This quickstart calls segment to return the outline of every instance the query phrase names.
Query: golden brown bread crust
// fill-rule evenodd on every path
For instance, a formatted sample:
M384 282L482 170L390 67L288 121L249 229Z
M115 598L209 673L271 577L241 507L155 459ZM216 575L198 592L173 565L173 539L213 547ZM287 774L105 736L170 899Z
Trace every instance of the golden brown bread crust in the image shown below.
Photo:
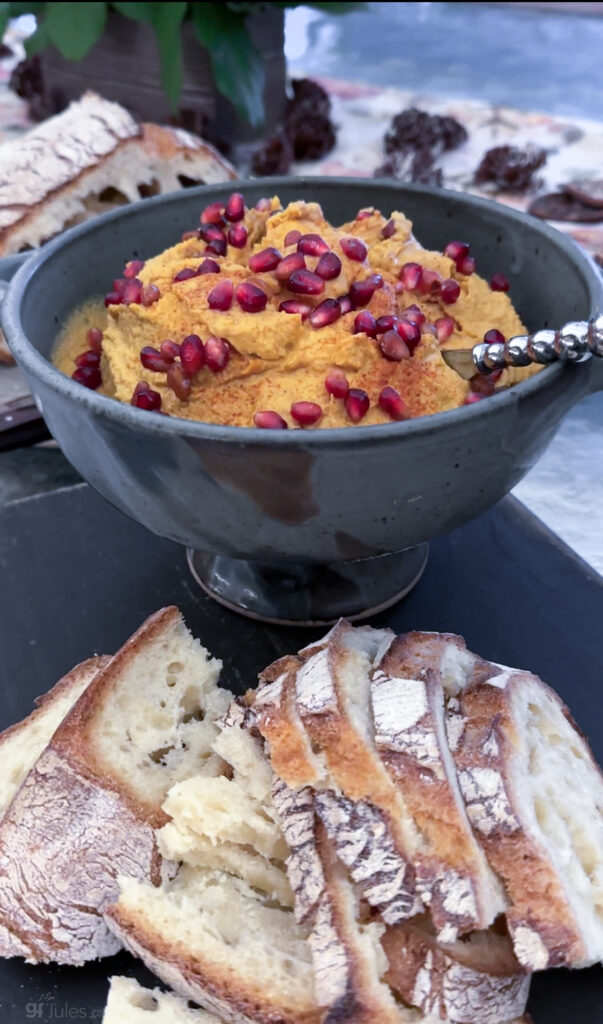
M240 984L240 979L226 971L220 974L214 963L208 964L185 949L180 952L162 936L159 930L153 930L149 920L138 922L135 916L128 917L120 908L118 903L108 907L105 915L113 931L125 946L162 980L181 996L193 1000L216 1014L228 1024L322 1024L323 1014L318 1010L314 1013L298 1013L295 1009L269 1005L259 985L256 992L251 992Z
M572 966L584 961L586 954L578 922L560 884L559 876L548 856L525 831L514 810L509 766L513 761L520 741L513 718L509 694L513 685L521 685L521 678L530 674L512 671L514 678L504 688L486 683L470 686L461 696L461 711L465 727L454 755L471 818L490 863L503 879L512 905L507 917L518 957L528 968L533 955L532 969L564 965ZM490 804L473 791L479 771L488 771L497 782L496 793ZM538 679L539 684L558 701L554 692Z
M296 709L295 676L302 662L297 656L286 656L271 664L260 676L260 685L257 690L248 692L246 699L248 706L253 708L256 724L269 749L271 766L276 775L292 789L308 785L315 785L320 781L321 771Z

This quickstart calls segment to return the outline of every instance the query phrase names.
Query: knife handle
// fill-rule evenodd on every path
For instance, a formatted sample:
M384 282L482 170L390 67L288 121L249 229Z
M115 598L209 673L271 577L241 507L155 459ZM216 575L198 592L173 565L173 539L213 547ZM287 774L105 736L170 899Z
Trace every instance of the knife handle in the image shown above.
M8 408L0 411L0 451L6 451L35 444L51 438L48 429L35 404L31 404L21 408Z

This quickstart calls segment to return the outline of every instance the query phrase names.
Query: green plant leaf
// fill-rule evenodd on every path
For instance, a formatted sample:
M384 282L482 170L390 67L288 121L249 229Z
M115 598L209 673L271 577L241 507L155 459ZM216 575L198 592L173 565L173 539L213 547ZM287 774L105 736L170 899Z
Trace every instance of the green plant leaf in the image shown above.
M172 106L176 110L178 106L182 88L182 54L181 25L187 10L188 3L184 2L171 2L148 5L156 8L152 23L156 34L159 49L161 64L161 79L163 87Z
M0 40L1 42L11 16L11 4L7 2L2 2L0 5Z
M114 2L109 5L127 18L134 20L151 23L153 22L154 13L153 9L158 5L154 3L146 2Z
M82 59L103 33L107 15L107 2L53 2L46 5L46 13L44 21L51 41L66 59L77 61Z
M246 26L244 16L232 11L223 3L194 3L190 6L197 37L210 54L214 76L218 90L231 101L239 113L255 127L262 126L265 117L263 95L265 75L263 61L252 41Z
M45 20L38 20L37 27L32 35L26 39L24 45L27 56L31 56L46 48L51 44L51 40L48 31L47 25Z

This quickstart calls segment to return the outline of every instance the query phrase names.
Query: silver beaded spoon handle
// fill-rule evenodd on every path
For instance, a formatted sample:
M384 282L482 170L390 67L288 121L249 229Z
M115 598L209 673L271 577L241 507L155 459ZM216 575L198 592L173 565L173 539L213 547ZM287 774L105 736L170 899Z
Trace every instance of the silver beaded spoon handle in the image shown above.
M544 329L529 335L516 336L503 343L480 343L471 349L443 350L442 355L447 364L466 380L477 374L484 375L510 367L523 367L533 363L544 364L559 362L576 364L586 361L592 356L603 358L603 314L599 314L588 321L572 321L564 325L560 330Z

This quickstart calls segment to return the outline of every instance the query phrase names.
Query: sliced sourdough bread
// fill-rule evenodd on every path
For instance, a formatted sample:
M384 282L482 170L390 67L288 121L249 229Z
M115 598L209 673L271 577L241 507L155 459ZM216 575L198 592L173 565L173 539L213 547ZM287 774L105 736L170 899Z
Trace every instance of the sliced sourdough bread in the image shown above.
M32 768L0 824L0 925L16 937L30 962L49 961L76 964L115 952L119 944L103 922L103 908L118 895L118 873L159 882L161 861L153 830L168 820L161 806L170 787L193 774L220 774L224 763L210 748L217 731L214 720L227 708L231 695L215 686L220 667L188 632L177 609L168 607L152 616L96 676L53 735L51 741Z
M110 979L110 987L107 1002L101 1024L222 1024L217 1017L201 1009L190 1007L187 1001L173 994L157 988L150 990L143 987L131 978L115 976Z
M28 773L43 751L63 719L100 669L106 666L111 659L107 657L95 657L77 665L56 683L52 689L36 700L37 707L27 718L0 733L0 819L6 811Z
M501 883L489 866L483 851L473 833L464 803L447 737L445 699L442 678L442 654L454 640L437 635L411 632L395 639L371 674L371 700L376 748L391 777L402 793L405 804L425 842L421 860L419 883L427 892L431 915L443 941L453 941L458 933L487 927L506 907Z
M139 125L124 108L89 91L63 112L45 121L20 138L0 145L0 257L38 246L64 229L112 207L139 200L143 196L176 190L186 184L225 181L235 177L234 169L207 143L185 131L153 125ZM38 173L41 158L44 162L44 175Z
M603 778L586 742L559 697L537 677L528 673L491 665L489 678L476 683L473 678L459 694L457 707L451 697L451 713L456 719L454 749L460 783L472 825L491 863L504 882L511 905L506 913L517 959L531 971L559 965L580 967L603 960Z
M96 657L77 665L48 692L36 701L38 706L27 718L4 731L0 736L0 820L7 810L29 772L47 745L62 720L95 676L111 659L104 657ZM4 924L0 924L0 957L27 956L28 950L21 940Z
M387 928L381 943L388 959L387 982L408 1003L419 1008L426 1016L436 1021L452 1021L456 1024L498 1024L514 1019L524 1013L529 992L530 978L515 958L511 941L507 934L498 934L493 931L477 932L445 946L438 942L427 920L417 919Z

